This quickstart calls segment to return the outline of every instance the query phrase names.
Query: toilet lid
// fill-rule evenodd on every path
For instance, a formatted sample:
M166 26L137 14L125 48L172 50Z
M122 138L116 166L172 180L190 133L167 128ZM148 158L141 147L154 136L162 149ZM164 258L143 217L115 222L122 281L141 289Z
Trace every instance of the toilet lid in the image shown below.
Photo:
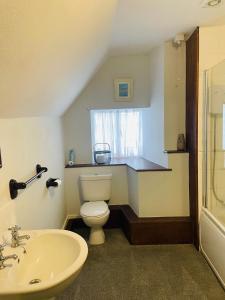
M93 202L87 202L82 205L81 208L80 212L81 216L94 217L99 217L104 215L109 212L108 205L103 201L97 201Z

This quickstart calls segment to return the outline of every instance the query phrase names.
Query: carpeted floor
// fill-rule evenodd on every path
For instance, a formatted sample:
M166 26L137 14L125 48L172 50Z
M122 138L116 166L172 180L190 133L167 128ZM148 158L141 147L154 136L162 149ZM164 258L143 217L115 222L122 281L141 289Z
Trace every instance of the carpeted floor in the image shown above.
M79 276L71 286L61 295L57 297L57 300L150 300L184 300L204 300L208 299L217 300L225 300L225 292L218 281L203 257L192 245L180 245L134 246L130 245L119 228L118 229L106 230L106 241L104 245L98 246L89 246L89 251L88 258ZM78 232L82 235L86 236L86 232Z

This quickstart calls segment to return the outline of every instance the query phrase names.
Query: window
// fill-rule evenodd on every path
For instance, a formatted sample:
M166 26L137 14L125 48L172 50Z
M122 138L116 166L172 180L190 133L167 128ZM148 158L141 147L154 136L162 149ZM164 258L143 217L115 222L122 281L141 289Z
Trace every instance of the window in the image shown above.
M96 143L109 143L112 153L112 157L121 157L142 156L142 113L141 109L111 109L109 110L91 110L91 117L92 139L92 144L93 148Z

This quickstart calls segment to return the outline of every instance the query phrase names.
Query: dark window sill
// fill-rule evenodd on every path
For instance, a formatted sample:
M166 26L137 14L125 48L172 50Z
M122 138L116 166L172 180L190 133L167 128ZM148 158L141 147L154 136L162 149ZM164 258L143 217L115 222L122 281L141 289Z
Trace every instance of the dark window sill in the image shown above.
M90 163L76 164L71 166L66 164L65 168L73 168L90 167L94 167L113 166L118 166L125 165L137 172L157 171L172 171L172 169L161 166L145 159L140 157L136 157L132 158L115 158L109 163L111 164L102 164Z

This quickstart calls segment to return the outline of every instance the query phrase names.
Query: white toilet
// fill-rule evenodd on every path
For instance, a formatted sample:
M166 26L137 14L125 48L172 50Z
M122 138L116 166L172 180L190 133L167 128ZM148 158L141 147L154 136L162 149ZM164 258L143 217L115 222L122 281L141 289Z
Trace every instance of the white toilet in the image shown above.
M88 174L84 175L80 175L80 182L81 186L82 198L84 202L80 209L80 214L85 224L91 228L89 240L89 244L96 245L103 244L105 240L105 236L104 232L102 228L107 221L109 217L110 212L106 201L110 200L111 194L111 188L112 174Z

